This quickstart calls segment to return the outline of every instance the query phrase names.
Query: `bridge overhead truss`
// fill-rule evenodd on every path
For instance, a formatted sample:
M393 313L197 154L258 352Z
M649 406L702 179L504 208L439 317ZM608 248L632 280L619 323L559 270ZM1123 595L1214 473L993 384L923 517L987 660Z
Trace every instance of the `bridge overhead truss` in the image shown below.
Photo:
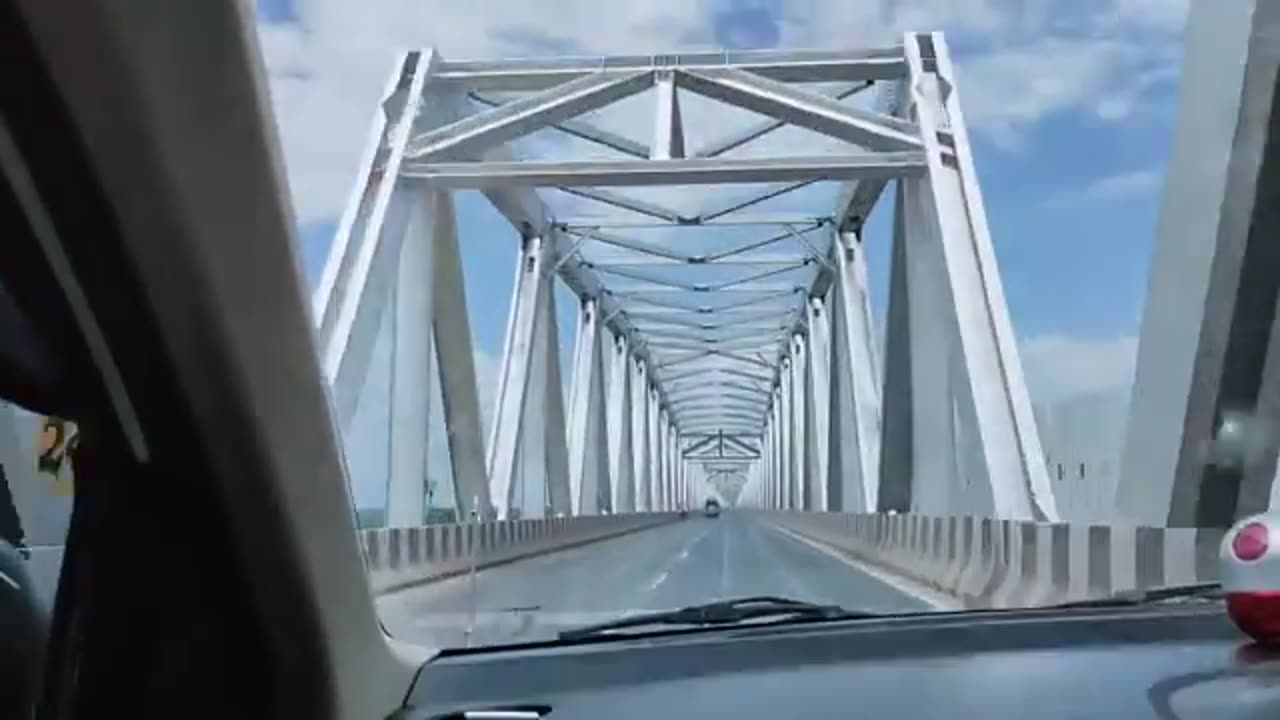
M897 47L849 52L736 52L550 60L448 61L432 51L406 53L385 88L354 187L314 299L322 356L340 421L350 424L365 384L375 335L395 332L389 432L388 506L393 523L415 524L422 517L430 382L439 381L459 509L485 514L622 512L673 509L703 498L693 479L732 478L739 501L772 507L856 511L874 509L1052 519L1056 514L1002 290L949 54L941 34L910 34ZM491 422L484 434L460 264L453 194L479 190L518 231L516 274ZM864 231L871 210L892 195L892 269L883 349L869 301ZM562 392L554 280L558 278L577 297L577 339L566 390ZM695 142L711 115L681 109L693 101L753 114L757 120ZM597 120L644 95L644 141ZM768 137L797 128L822 141L811 153L759 152ZM517 489L531 466L541 475L543 506L526 508ZM565 143L594 149L586 157L546 158ZM680 197L711 193L713 201L680 208ZM820 187L831 190L829 199L797 211ZM564 203L596 214L555 212Z

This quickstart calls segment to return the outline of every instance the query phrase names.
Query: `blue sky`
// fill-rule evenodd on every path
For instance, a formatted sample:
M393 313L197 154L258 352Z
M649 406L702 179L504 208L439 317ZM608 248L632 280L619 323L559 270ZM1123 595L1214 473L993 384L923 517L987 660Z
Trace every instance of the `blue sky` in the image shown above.
M1049 14L1004 9L1036 5L1002 0L947 4L921 0L894 4L868 0L783 0L671 2L618 4L616 14L635 23L610 41L584 21L576 32L570 22L538 24L558 3L523 3L517 7L541 6L523 25L450 6L424 25L423 39L443 45L447 57L484 56L485 52L453 52L447 43L459 43L442 17L451 12L459 34L471 33L466 46L505 54L538 55L600 51L653 34L683 47L769 48L786 45L797 38L832 44L830 24L864 5L889 28L904 17L916 19L911 28L945 30L961 68L959 91L975 143L976 159L1011 316L1024 350L1043 338L1066 338L1087 352L1091 343L1133 338L1140 322L1160 189L1174 121L1178 28L1152 8L1178 5L1177 0L1091 0L1057 3ZM324 130L331 142L351 145L350 159L357 155L366 130L356 122L325 127L325 103L342 99L339 82L325 90L326 67L337 78L359 63L331 64L330 55L384 67L412 11L394 0L378 6L320 0L259 0L258 14L295 203L300 209L299 234L309 281L317 279L348 181L320 181L321 154L304 138ZM515 234L477 195L464 194L457 199L461 247L474 340L479 354L499 357L513 272ZM873 216L867 238L875 305L882 312L887 281L889 202ZM574 308L564 292L560 294L562 358L572 353ZM1028 367L1028 374L1052 386L1060 375L1072 386L1070 362L1058 367ZM1078 386L1128 386L1124 357L1108 378L1079 378ZM356 488L363 504L378 502L373 479ZM1028 79L1020 58L1043 65ZM385 68L367 79L375 97ZM378 32L386 33L386 52L379 56ZM1090 48L1115 61L1091 59ZM334 161L331 176L341 177L341 162ZM367 118L373 106L367 103L356 114ZM917 24L926 18L938 24L926 28Z

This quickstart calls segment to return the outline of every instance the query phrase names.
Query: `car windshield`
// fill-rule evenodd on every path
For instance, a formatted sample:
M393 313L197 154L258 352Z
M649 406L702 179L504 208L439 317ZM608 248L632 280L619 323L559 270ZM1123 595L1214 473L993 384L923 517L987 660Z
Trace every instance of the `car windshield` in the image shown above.
M1181 222L1176 201L1159 202L1173 172L1201 161L1176 123L1196 123L1196 100L1178 99L1182 64L1205 41L1185 35L1183 4L1107 2L1104 14L1073 3L479 3L462 11L430 3L259 2L257 21L321 334L339 321L344 284L362 273L384 291L357 320L370 328L367 373L334 389L368 568L386 628L394 635L438 648L554 638L557 632L653 611L760 594L892 614L1079 601L1141 586L1209 580L1194 548L1209 547L1234 518L1268 504L1183 507L1178 500L1199 483L1230 494L1257 433L1249 399L1196 432L1199 444L1221 455L1189 457L1181 418L1225 405L1229 393L1186 400L1196 342L1179 332L1208 306L1178 295L1179 284L1201 282L1211 297L1235 295L1192 261L1163 260L1157 247L1210 246L1164 226ZM1105 544L1114 567L1077 572ZM1194 74L1183 95L1219 92Z
M1157 586L1214 581L1218 540L1235 519L1277 505L1275 421L1264 409L1280 389L1271 340L1280 263L1257 237L1274 237L1252 200L1273 178L1267 122L1273 88L1243 80L1260 50L1222 2L955 2L840 0L813 3L541 0L467 3L258 0L255 26L297 224L297 240L370 581L387 632L434 649L559 639L559 633L664 610L763 596L785 602L741 614L763 622L787 618L793 600L819 607L794 613L805 620L1055 605ZM72 469L60 461L75 429L55 417L13 410L4 444L0 528L13 544L50 545L65 527ZM714 606L716 625L738 618L730 604Z

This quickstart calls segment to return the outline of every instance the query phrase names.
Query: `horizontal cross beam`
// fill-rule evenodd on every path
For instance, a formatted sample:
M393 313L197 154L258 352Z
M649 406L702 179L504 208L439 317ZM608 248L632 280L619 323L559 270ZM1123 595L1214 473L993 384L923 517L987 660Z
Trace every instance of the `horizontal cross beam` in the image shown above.
M521 186L544 187L680 185L728 184L804 180L838 181L919 176L925 169L925 157L922 152L905 151L803 158L733 159L718 158L700 159L540 162L464 162L434 163L418 161L405 162L402 174L407 177L422 178L437 188L452 189L482 189Z
M880 49L847 51L772 51L716 52L553 59L532 59L465 61L445 61L432 80L460 85L476 91L535 91L564 83L585 75L602 72L623 74L638 71L675 68L713 74L731 69L745 70L781 82L859 82L871 80L891 80L904 77L907 71L903 47L898 46Z

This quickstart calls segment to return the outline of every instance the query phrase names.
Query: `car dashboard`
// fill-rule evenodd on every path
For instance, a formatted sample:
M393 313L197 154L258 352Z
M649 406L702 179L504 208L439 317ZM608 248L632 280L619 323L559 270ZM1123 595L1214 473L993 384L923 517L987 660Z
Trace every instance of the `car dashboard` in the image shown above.
M1280 654L1257 649L1234 629L1218 604L1164 607L953 613L859 621L658 633L570 645L526 645L501 649L447 651L424 665L398 718L449 720L473 717L561 720L667 718L916 718L923 720L966 718L1217 718L1222 720L1280 718Z

